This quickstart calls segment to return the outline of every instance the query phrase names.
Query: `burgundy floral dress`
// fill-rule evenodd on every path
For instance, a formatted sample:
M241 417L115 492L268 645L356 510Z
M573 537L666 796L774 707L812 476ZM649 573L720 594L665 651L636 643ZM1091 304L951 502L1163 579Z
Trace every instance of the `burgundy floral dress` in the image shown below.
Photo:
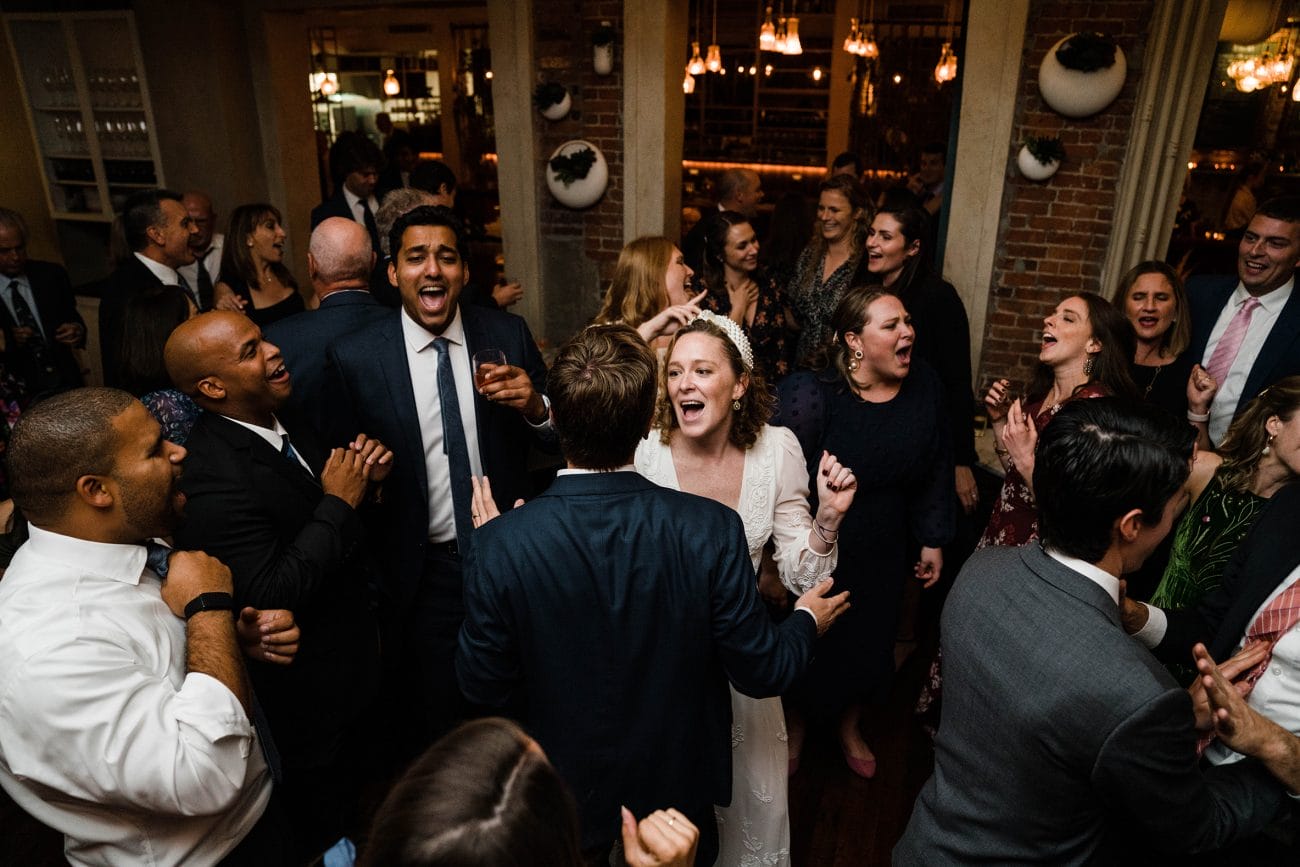
M1028 482L1017 467L1013 465L1007 470L1002 488L992 510L989 522L976 548L994 546L1021 546L1038 537L1037 513ZM1041 400L1026 407L1039 435L1065 404L1071 400L1106 396L1109 392L1103 385L1090 383L1080 388L1067 401L1045 408Z

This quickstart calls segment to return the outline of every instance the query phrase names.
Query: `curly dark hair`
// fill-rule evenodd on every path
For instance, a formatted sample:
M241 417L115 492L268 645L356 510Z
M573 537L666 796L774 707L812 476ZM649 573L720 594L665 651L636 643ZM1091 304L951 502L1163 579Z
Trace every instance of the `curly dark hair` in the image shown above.
M660 368L660 386L654 426L658 429L662 444L670 443L672 435L679 425L667 390L669 362L679 339L685 334L700 333L715 337L722 345L724 354L738 379L747 380L748 384L740 399L740 409L734 412L729 434L729 442L746 451L755 444L762 429L772 417L777 399L758 370L747 370L736 345L720 326L699 318L675 332Z

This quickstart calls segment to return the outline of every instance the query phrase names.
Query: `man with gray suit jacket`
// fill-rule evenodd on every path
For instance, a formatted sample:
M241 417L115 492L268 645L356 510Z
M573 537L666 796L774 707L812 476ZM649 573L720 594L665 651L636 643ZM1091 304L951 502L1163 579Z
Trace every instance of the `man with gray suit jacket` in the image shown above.
M1207 851L1263 829L1284 802L1282 789L1255 760L1202 772L1197 765L1193 702L1146 649L1125 634L1119 618L1120 576L1137 569L1161 540L1184 503L1193 436L1190 427L1153 408L1102 398L1068 404L1040 436L1033 479L1042 542L1019 548L988 548L973 555L958 577L943 614L944 702L933 775L923 789L893 859L896 865L1011 863L1082 865L1122 863L1137 847L1178 853Z

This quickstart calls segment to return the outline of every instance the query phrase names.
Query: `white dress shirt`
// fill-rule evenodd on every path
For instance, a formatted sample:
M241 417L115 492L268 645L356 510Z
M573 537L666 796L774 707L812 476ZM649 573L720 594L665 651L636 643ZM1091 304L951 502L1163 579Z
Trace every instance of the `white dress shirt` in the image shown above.
M21 324L13 300L13 284L18 283L18 292L26 302L35 319L43 337L48 341L51 336L40 317L31 285L26 275L19 275L13 278L0 276L0 294L15 324Z
M65 855L71 864L210 865L219 862L259 820L270 796L271 782L253 727L236 697L216 678L186 671L186 622L174 616L161 598L159 578L148 568L143 546L97 543L47 532L33 526L0 585L0 785L26 812L65 835Z
M1045 545L1043 551L1053 559L1096 584L1104 590L1118 606L1119 602L1119 579L1095 565L1081 559L1072 557Z
M1221 442L1234 416L1252 367L1262 347L1293 291L1294 277L1278 288L1258 298L1261 304L1253 311L1249 327L1229 372L1220 386L1211 406L1208 429L1211 440L1216 443ZM1240 282L1220 314L1209 336L1201 362L1202 366L1207 365L1232 319L1250 295Z
M436 336L419 325L403 309L401 321L408 365L420 427L426 468L429 512L428 539L436 544L456 539L449 462L444 446L443 426L437 379L437 352L433 345ZM480 478L483 474L479 445L470 355L465 340L463 322L458 308L442 335L449 341L449 355L472 473Z
M225 235L217 233L212 236L211 244L202 260L202 265L208 273L213 287L218 282ZM199 263L197 255L196 261L177 269L177 273L183 277L194 292L198 294L200 283L198 273Z
M1294 627L1276 641L1268 668L1259 679L1247 699L1249 706L1294 734L1300 735L1300 630ZM1159 608L1148 606L1148 622L1134 637L1149 648L1155 647L1163 638L1168 626L1166 614ZM1235 762L1244 757L1216 740L1206 749L1205 757L1214 764ZM1300 580L1300 565L1280 582L1249 619L1248 624L1253 624L1259 613L1295 581ZM1241 651L1245 638L1244 634L1233 652Z
M345 200L355 221L365 227L364 212L362 205L362 199L344 185L343 189ZM379 206L376 198L373 194L366 200L369 205L372 215L376 213Z
M283 452L284 442L289 439L289 434L276 417L272 416L273 425L270 429L227 416L221 416L231 422L245 428L258 436L277 451ZM316 476L295 447L293 454L299 464L311 475Z
M132 254L152 273L165 285L180 285L178 273L175 269L139 253L139 251Z

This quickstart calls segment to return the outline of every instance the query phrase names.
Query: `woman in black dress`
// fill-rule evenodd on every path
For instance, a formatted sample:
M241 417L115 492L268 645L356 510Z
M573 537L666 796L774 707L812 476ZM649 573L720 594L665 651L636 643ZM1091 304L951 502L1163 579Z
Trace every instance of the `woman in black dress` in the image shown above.
M283 262L286 233L281 224L281 213L271 204L257 203L237 207L232 214L223 249L219 279L214 289L214 306L221 309L241 310L261 328L306 309L296 281Z
M790 702L798 709L836 714L842 751L852 772L870 778L876 769L876 758L862 737L859 724L863 702L886 691L894 671L893 648L902 592L910 572L930 586L938 580L942 566L942 549L954 532L953 464L943 385L933 368L912 354L914 331L898 296L865 286L846 291L830 320L831 337L818 372L795 372L781 384L779 413L772 423L791 428L800 442L811 474L816 472L824 449L835 455L859 478L858 494L840 526L836 588L852 590L852 607L819 643L818 652ZM907 554L909 534L922 544L920 560L909 569ZM801 729L791 720L791 760L799 754Z
M1133 326L1137 342L1135 355L1130 366L1130 371L1138 396L1181 417L1187 410L1187 390L1193 362L1185 352L1190 341L1191 327L1187 296L1182 281L1172 267L1162 261L1148 260L1135 265L1121 279L1111 299L1112 304L1123 313Z

